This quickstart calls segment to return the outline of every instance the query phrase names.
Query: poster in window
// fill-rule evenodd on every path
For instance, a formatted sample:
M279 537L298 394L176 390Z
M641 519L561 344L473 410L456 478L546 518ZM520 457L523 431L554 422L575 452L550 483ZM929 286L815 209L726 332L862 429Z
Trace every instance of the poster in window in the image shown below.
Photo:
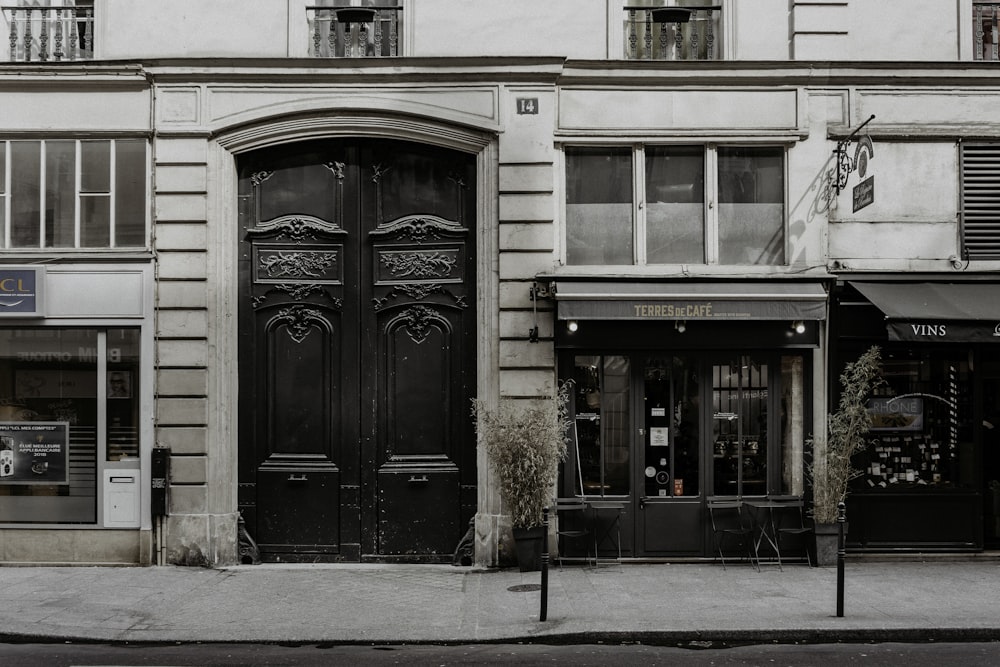
M922 431L924 424L923 413L923 398L912 397L881 397L868 399L867 410L872 418L872 431L889 431L893 430L910 431Z
M131 398L132 394L132 379L130 371L111 371L108 375L108 380L107 395L109 399L124 399Z
M668 436L669 428L663 427L654 427L650 429L650 446L657 447L667 447L669 444Z
M68 484L68 422L0 422L0 484Z

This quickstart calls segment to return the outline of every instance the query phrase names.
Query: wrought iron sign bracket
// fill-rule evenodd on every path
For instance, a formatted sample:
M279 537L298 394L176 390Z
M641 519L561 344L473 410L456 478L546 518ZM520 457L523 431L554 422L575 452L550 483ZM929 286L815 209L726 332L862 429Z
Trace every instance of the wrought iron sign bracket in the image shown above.
M852 140L863 128L876 117L873 113L869 118L856 128L845 138L839 141L834 151L834 158L836 162L836 177L834 185L837 196L846 187L849 176L857 168L856 157L852 157L849 153L849 148Z
M533 310L533 326L529 329L528 336L529 343L539 343L539 330L537 316L537 299L549 298L553 295L549 285L534 281L529 289L529 298L532 302Z

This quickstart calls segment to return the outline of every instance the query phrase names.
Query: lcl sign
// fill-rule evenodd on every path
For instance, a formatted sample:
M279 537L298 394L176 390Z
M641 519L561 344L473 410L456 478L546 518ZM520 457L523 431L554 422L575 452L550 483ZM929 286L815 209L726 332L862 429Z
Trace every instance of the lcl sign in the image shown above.
M41 292L44 281L44 267L31 267L29 268L0 268L0 317L26 317L43 315Z

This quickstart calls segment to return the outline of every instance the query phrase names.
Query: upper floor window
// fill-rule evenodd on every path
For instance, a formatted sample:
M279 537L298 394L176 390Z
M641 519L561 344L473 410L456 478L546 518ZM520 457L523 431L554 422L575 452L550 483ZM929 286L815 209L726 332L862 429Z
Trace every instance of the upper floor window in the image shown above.
M94 248L147 247L146 141L141 139L61 140L61 139L0 141L0 247L10 249L55 248Z
M625 59L654 60L712 60L721 59L721 28L722 6L703 0L682 0L676 5L662 6L662 2L645 4L640 0L624 6L624 55Z
M998 17L1000 13L1000 2L983 2L973 1L973 51L975 60L998 61L1000 57L998 50Z
M391 57L401 54L401 24L402 8L397 0L321 0L314 6L307 7L310 41L310 54L315 57Z
M3 11L7 22L11 61L26 62L45 62L92 59L94 51L94 0L21 0L17 6L4 6Z
M566 263L572 265L690 264L781 265L786 262L784 147L769 146L648 145L644 146L566 147Z

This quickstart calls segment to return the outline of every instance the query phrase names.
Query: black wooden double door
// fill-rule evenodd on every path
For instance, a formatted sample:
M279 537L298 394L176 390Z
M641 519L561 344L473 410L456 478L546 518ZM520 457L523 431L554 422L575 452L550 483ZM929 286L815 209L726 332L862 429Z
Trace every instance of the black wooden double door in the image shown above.
M440 561L450 557L476 507L475 443L469 408L475 389L475 157L458 151L386 139L330 139L259 150L239 158L239 504L248 531L266 561L393 560Z

